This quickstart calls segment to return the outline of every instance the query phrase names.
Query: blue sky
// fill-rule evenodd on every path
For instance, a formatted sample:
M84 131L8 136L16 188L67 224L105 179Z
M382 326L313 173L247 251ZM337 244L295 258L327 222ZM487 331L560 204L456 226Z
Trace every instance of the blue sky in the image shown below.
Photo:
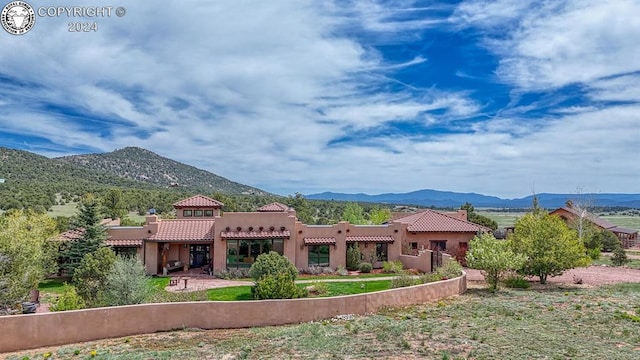
M38 17L32 31L19 37L0 31L0 146L23 149L51 157L108 151L136 145L165 156L271 192L285 194L329 191L374 193L411 191L426 188L513 197L545 192L640 192L640 160L640 45L640 1L504 1L356 1L241 0L152 2L127 0L121 3L99 2L90 5L127 7L126 16L91 19ZM97 21L96 33L68 33L68 21ZM87 4L83 2L31 0L32 7Z

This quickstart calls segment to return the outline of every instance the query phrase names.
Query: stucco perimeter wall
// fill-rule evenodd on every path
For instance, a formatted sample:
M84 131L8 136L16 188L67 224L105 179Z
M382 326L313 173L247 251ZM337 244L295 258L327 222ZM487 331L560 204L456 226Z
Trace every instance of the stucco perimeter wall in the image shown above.
M3 335L0 339L0 352L18 351L27 349L133 335L188 328L213 329L255 327L298 323L327 318L342 314L363 314L373 312L383 307L403 306L427 302L463 293L466 289L466 274L461 277L438 282L365 294L325 298L312 298L288 300L240 301L228 302L193 302L149 304L48 313L8 316L0 317L0 327L3 331Z

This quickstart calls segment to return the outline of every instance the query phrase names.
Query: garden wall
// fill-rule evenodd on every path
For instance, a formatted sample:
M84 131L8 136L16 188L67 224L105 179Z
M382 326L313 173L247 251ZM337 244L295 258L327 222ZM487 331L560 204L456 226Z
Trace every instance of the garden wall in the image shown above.
M0 352L6 352L110 338L188 328L210 329L256 327L297 323L329 318L342 314L362 314L374 312L382 307L403 306L427 302L463 293L466 289L466 274L458 278L432 283L371 293L327 298L311 298L287 300L238 301L227 302L217 301L147 304L71 311L8 316L0 317L0 328L3 332L0 342Z

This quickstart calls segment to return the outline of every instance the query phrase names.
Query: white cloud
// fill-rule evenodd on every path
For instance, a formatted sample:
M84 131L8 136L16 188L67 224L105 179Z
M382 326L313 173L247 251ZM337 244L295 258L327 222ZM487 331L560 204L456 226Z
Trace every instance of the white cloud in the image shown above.
M46 138L57 145L40 149L39 153L61 155L66 147L108 151L133 145L215 172L230 179L282 193L332 191L396 192L427 188L515 196L528 195L534 182L538 191L571 192L578 186L596 190L638 191L633 176L639 170L632 149L638 149L636 106L601 107L587 104L557 106L558 99L545 99L522 105L519 99L533 89L542 91L580 82L594 101L638 101L637 74L619 74L636 71L638 24L630 17L639 10L636 2L563 3L550 1L534 8L519 1L464 1L451 19L439 18L410 1L303 2L298 1L237 1L152 3L140 1L128 3L126 17L99 19L101 29L95 34L67 34L66 19L41 18L32 32L22 37L0 37L3 47L13 50L0 52L0 73L41 87L1 87L0 108L9 109L0 118L3 131ZM428 55L390 61L363 39L371 35L385 44L420 38L416 30L444 25L445 19L487 35L482 42L502 58L497 73L503 81L515 87L513 105L478 121L482 107L473 92L433 87L417 88L408 85L398 92L394 72L428 62ZM362 142L328 145L332 140L382 127L390 121L408 120L443 133L379 134ZM56 110L36 111L44 103L75 110L96 119L88 121L59 114ZM534 119L522 115L552 105L552 113ZM604 182L600 178L607 173L618 174L615 185ZM508 32L498 34L506 23Z

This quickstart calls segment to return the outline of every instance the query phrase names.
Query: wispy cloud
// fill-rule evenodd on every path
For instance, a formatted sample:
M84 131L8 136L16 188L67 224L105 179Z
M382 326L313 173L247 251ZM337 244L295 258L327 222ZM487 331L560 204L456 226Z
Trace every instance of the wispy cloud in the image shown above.
M426 188L480 192L509 196L530 192L532 180L540 191L572 191L576 186L611 191L638 191L632 175L639 170L630 150L639 145L633 134L638 99L638 48L634 43L640 31L633 17L640 9L637 1L579 2L464 1L457 4L402 0L305 2L278 0L263 2L246 0L209 2L169 1L161 5L140 1L128 2L126 17L99 19L100 31L89 34L68 34L65 19L40 18L31 33L20 37L0 33L0 61L0 145L20 147L48 155L110 150L132 145L141 146L164 155L267 190L283 193L325 191L404 191ZM61 0L58 5L78 4ZM466 52L481 47L484 52Z

